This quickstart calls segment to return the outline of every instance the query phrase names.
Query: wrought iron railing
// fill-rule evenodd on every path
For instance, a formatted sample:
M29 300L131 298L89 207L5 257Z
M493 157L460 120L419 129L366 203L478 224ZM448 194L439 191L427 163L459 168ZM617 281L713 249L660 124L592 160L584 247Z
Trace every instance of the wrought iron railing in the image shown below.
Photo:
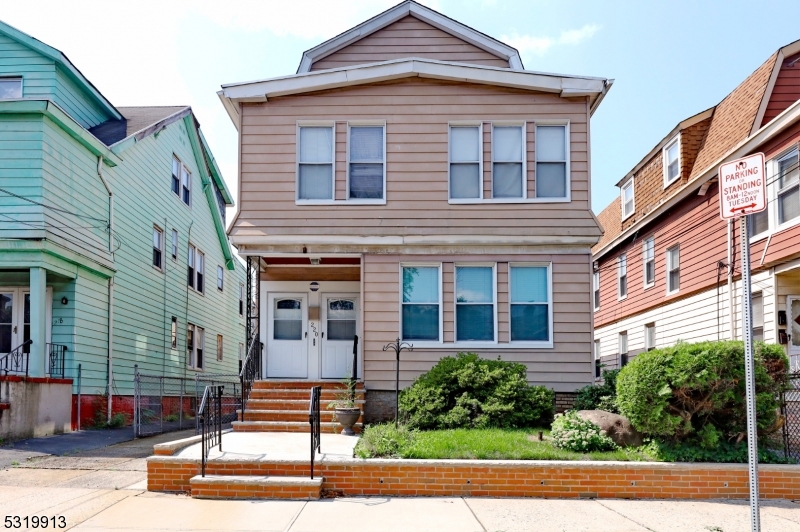
M321 452L321 430L320 407L321 386L316 386L311 388L309 411L309 418L311 437L310 466L310 478L314 479L314 465L316 453Z
M23 343L5 355L0 360L0 370L6 375L11 374L22 375L28 376L29 364L29 357L30 355L28 347L33 343L32 340L28 340Z
M205 476L206 467L210 450L217 444L221 453L222 449L221 441L222 433L222 423L221 400L223 393L224 386L206 386L199 411L201 430L201 476Z
M245 414L246 404L253 386L254 381L261 377L261 345L258 334L255 334L249 346L245 360L244 360L240 374L241 388L241 421L245 420Z
M48 368L48 376L55 378L64 378L65 374L65 354L67 350L67 346L64 345L48 343L47 345L47 349L49 361Z

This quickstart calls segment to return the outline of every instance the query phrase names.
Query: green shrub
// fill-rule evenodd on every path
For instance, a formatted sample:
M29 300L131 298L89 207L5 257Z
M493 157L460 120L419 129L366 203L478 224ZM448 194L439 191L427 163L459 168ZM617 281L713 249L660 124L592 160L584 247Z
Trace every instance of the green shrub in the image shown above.
M395 427L394 423L386 423L367 426L364 430L354 450L355 455L360 458L400 458L402 450L407 448L414 439L415 433L404 426Z
M740 442L746 435L744 350L742 342L722 341L723 342L680 343L675 346L642 353L620 371L617 382L617 402L621 414L627 417L639 431L664 441L691 441L706 449L718 449L723 442ZM781 346L758 342L756 346L756 369L757 421L760 436L767 436L779 427L778 396L786 384L788 361Z
M616 403L616 381L620 370L615 369L613 370L603 370L603 383L588 385L578 390L574 406L574 410L603 410L615 413L619 413Z
M699 444L691 442L676 443L659 441L654 439L646 443L640 449L657 460L669 462L703 462L726 463L748 463L748 447L746 441L735 443L722 441L713 449L705 448ZM759 463L766 464L787 463L785 458L766 448L758 447Z
M409 427L417 429L466 428L518 428L544 426L552 420L554 405L554 392L542 386L528 386L525 366L517 363L483 359L474 353L460 353L455 357L444 357L429 371L418 378L413 385L401 393L399 407L404 420Z
M598 426L591 422L578 417L577 411L572 410L556 416L552 426L551 435L554 446L566 450L585 453L599 451L610 451L617 448L616 444L607 436L603 434Z

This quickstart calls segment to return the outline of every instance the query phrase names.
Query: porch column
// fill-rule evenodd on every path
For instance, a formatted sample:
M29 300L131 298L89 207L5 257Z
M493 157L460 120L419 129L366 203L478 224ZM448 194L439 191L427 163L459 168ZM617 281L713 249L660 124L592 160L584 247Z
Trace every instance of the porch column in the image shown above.
M32 267L30 271L30 338L33 342L30 347L29 370L29 375L33 377L44 377L46 370L46 332L47 328L46 319L46 272L44 268Z

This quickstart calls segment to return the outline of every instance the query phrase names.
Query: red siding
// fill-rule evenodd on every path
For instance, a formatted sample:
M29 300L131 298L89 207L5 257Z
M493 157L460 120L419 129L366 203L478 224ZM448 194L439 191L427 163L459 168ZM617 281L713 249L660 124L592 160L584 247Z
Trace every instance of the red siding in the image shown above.
M800 53L785 59L779 72L762 121L762 126L772 120L800 98Z

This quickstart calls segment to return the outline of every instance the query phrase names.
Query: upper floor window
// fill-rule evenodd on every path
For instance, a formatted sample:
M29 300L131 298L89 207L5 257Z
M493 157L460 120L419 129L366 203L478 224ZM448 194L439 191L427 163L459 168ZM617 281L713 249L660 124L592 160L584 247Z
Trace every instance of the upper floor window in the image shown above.
M218 265L217 270L217 286L218 290L222 291L223 289L224 277L224 271L223 267Z
M755 214L748 215L748 233L750 237L754 237L766 232L769 230L769 205L768 208Z
M678 291L680 287L680 246L677 245L667 250L666 254L667 272L667 292L670 293Z
M634 214L635 210L634 197L634 182L632 178L621 187L622 218L623 220Z
M171 189L186 205L191 206L191 174L187 168L178 158L173 155L172 170Z
M526 197L524 126L493 126L492 131L492 198L522 198Z
M642 256L643 254L643 275L645 288L653 285L655 281L655 244L654 237L648 237L643 243Z
M483 195L482 176L482 158L481 126L449 126L449 198L454 199L482 199Z
M568 160L567 125L537 125L535 146L536 152L536 170L535 174L536 184L536 198L569 198Z
M550 309L550 281L549 266L510 266L510 341L550 341Z
M594 310L598 310L600 307L600 272L596 270L593 274L593 298Z
M297 200L334 200L334 126L301 126L298 131L297 164Z
M171 254L173 260L177 260L178 252L178 234L177 230L173 229L172 232Z
M385 127L381 125L351 125L349 129L348 148L348 199L363 200L385 200Z
M680 137L678 136L665 146L663 150L664 184L665 187L675 181L680 176Z
M625 298L627 295L627 258L625 254L624 254L619 257L617 261L618 281L618 298L621 299Z
M440 341L441 337L440 319L441 311L440 268L436 266L402 266L402 293L401 328L403 340Z
M196 326L190 323L187 327L187 364L190 368L201 370L204 366L204 329Z
M176 350L177 346L177 328L178 326L177 321L177 317L172 316L171 321L171 348Z
M494 268L490 266L455 266L455 292L456 314L455 319L456 341L495 341L495 308L494 285Z
M800 169L798 169L798 152L797 149L777 160L777 171L778 175L777 186L778 224L783 224L791 220L800 216Z
M11 99L22 98L22 77L0 77L0 99Z
M187 278L188 286L193 288L200 293L204 293L204 254L193 245L190 244L188 252L188 276Z
M172 167L172 175L171 186L172 192L180 197L181 173L181 162L177 158L173 156Z
M223 359L223 336L218 334L217 337L217 361L222 361Z
M153 243L152 262L153 266L159 269L163 269L163 257L164 235L162 230L155 225L153 228Z
M239 294L238 311L240 316L244 316L244 308L245 292L245 288L243 283L239 283Z

